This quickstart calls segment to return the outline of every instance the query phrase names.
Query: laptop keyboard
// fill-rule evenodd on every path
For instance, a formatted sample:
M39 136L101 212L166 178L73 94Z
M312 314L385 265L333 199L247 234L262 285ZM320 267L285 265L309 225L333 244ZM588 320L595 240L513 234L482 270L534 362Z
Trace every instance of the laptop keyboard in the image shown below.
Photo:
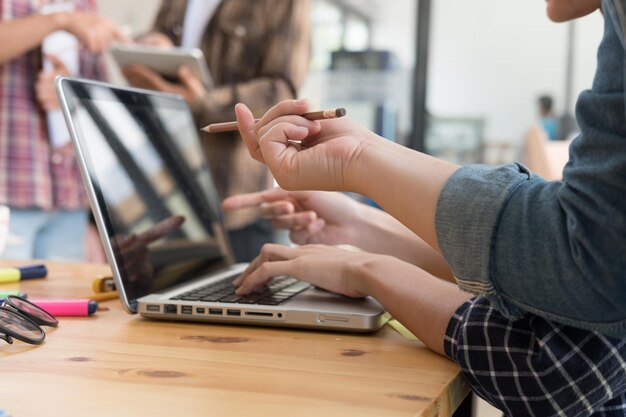
M232 283L236 276L217 282L208 284L169 299L176 300L232 303L245 304L270 305L279 305L299 293L310 287L310 284L288 276L275 277L270 284L255 292L242 296L235 294L235 288Z

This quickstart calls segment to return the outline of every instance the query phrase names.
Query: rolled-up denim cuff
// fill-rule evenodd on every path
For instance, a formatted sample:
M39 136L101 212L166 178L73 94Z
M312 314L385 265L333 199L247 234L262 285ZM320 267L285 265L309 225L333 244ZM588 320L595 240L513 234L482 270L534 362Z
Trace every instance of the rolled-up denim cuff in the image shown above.
M491 278L491 264L496 234L501 215L512 195L523 182L529 180L531 175L528 169L520 164L516 163L498 167L490 167L483 165L470 165L458 169L445 184L438 201L435 223L438 242L443 255L453 271L460 288L472 293L487 296L503 314L514 316L521 314L519 310L502 299L498 293L497 284Z

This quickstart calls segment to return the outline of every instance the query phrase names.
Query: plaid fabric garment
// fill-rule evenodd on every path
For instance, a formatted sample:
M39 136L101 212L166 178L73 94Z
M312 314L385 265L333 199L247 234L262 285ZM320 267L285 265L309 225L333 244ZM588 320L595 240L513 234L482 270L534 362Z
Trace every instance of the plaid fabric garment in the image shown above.
M444 343L446 354L459 364L475 393L511 417L518 416L626 416L626 339L611 339L596 333L554 323L537 316L530 315L515 321L509 320L492 307L486 298L478 297L470 300L459 308L448 325Z
M310 54L311 35L310 0L222 0L203 33L200 47L204 53L215 87L206 91L205 96L191 106L197 123L200 127L210 123L235 120L234 107L237 102L245 103L258 118L274 105L282 100L295 98L308 73ZM203 134L203 147L218 193L221 198L243 193L258 192L272 187L272 179L266 166L251 158L237 131L218 134ZM182 30L188 1L183 0L164 0L157 15L153 30L167 34L178 46L181 42ZM226 227L230 230L243 228L258 220L259 214L255 208L225 212Z
M87 206L78 165L75 159L71 143L60 149L52 149L48 140L46 116L38 104L34 88L38 74L42 67L41 50L36 48L0 65L0 204L5 204L11 207L49 209L75 209ZM35 5L42 5L48 1L35 2L26 0L0 0L0 15L3 21L9 21L30 16L39 12ZM79 50L80 75L85 78L101 79L104 74L102 59L84 50ZM96 0L74 0L75 9L87 12L96 12Z

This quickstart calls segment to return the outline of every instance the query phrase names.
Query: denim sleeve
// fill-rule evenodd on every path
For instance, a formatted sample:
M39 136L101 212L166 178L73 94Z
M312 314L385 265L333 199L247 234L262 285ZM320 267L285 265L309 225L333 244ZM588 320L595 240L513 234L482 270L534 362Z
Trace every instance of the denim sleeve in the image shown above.
M437 237L443 254L449 263L460 287L472 293L485 295L501 312L510 317L520 316L524 312L531 312L563 323L601 332L618 337L626 336L626 241L625 204L616 204L587 189L577 190L564 182L548 182L530 173L522 165L514 164L495 168L479 165L461 167L447 182L439 198L436 220ZM626 195L625 189L619 195Z
M563 172L563 181L547 182L518 164L496 167L477 165L462 167L445 184L438 201L436 224L438 242L461 287L471 292L487 296L498 309L510 317L529 312L566 324L602 332L615 337L626 337L626 113L624 100L625 58L622 35L614 1L604 0L605 33L598 52L598 65L592 88L579 96L576 111L581 134L570 146L570 159Z

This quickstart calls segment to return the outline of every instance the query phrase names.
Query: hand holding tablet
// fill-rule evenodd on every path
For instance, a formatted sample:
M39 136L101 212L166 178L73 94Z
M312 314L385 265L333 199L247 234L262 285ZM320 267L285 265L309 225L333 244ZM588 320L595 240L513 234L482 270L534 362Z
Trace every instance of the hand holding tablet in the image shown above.
M116 44L111 49L111 54L121 68L127 67L133 65L137 65L146 67L159 74L167 80L180 82L178 72L181 66L187 67L195 77L200 80L205 88L210 88L213 84L204 56L201 50L197 48L182 48L178 47L164 48L151 45L137 44Z

